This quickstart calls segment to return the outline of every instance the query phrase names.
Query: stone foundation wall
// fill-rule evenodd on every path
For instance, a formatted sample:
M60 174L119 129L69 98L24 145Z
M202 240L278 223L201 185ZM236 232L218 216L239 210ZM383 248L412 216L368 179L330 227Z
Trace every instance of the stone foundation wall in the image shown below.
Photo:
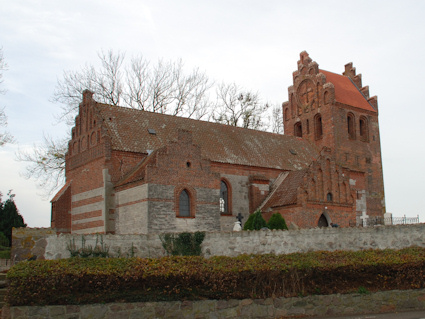
M205 257L218 255L229 256L236 256L242 254L265 254L269 253L280 254L325 250L326 251L345 250L384 249L388 248L399 249L414 246L425 247L425 224L385 226L366 228L333 228L309 229L286 231L253 231L231 232L208 232L202 245L202 252ZM54 230L48 229L38 229L22 228L13 230L11 257L16 262L35 256L39 259L53 259L68 258L70 254L67 248L73 242L78 249L83 245L95 247L102 244L108 247L110 255L116 256L160 257L166 255L158 234L138 235L84 235L56 234Z
M10 269L11 265L11 259L0 259L0 272Z
M370 294L320 295L304 297L232 300L177 301L173 302L112 303L108 304L48 306L42 307L19 307L3 308L2 319L41 318L49 319L58 318L81 319L85 318L98 319L129 318L196 318L200 319L207 318L299 318L311 316L347 315L421 310L425 309L425 289L420 290L389 291Z
M425 231L425 224L417 224L415 225L385 226L365 228L320 228L285 231L254 231L232 232L208 233L203 243L203 252L206 257L215 255L236 256L242 254L283 254L313 251L326 251L345 250L356 251L368 249L400 249L413 246L425 247L425 238L423 235Z

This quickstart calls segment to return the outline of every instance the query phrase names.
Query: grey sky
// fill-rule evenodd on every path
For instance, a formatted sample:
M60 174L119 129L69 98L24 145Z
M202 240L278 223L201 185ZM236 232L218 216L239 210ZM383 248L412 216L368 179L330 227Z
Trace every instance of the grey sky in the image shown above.
M67 129L64 125L53 125L60 106L50 102L57 78L61 77L63 70L77 69L87 63L97 63L97 51L110 49L125 52L128 57L140 54L153 61L159 58L174 59L182 58L188 69L196 66L218 81L235 82L249 89L259 92L264 99L274 103L280 103L287 100L287 88L292 82L292 75L301 51L306 50L322 69L341 74L346 63L353 62L358 72L363 74L363 85L369 85L371 95L378 95L382 151L387 210L397 216L419 216L425 222L425 200L422 183L425 177L421 164L425 157L425 148L422 139L425 135L423 97L422 59L425 36L425 1L188 1L109 1L64 1L42 0L36 1L0 0L0 41L9 69L4 75L7 94L0 96L0 106L5 108L10 121L8 129L19 142L0 149L0 191L4 194L13 189L18 207L29 226L48 227L50 222L50 204L39 197L33 180L28 181L19 176L24 164L13 161L18 147L26 149L41 141L44 132L54 136L64 136Z

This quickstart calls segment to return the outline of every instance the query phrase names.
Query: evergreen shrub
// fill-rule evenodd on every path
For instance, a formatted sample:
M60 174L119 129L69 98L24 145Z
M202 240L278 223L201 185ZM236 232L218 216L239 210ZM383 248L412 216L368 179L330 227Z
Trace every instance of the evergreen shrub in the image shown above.
M15 195L9 191L7 195L10 197L4 201L2 199L2 194L0 191L0 231L5 235L8 240L10 247L12 243L12 228L26 227L27 226L24 222L24 220L21 214L19 214L18 210L14 201Z
M278 213L274 213L270 218L267 224L268 228L273 230L288 230L285 219Z
M260 212L259 210L254 213L250 215L247 221L244 226L243 230L259 230L265 227L267 227L267 223L266 222L262 216L261 211Z
M9 248L9 241L5 234L4 233L0 231L0 250L6 250L4 249Z

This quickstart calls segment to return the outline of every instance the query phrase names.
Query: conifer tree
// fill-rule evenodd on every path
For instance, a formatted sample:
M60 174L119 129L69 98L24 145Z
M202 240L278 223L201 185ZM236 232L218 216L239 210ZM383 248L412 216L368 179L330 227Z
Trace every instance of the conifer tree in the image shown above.
M262 216L261 211L256 211L255 213L250 215L247 221L244 226L244 230L259 230L267 226L266 222Z
M267 225L269 229L284 230L288 230L285 219L278 213L276 213L272 215L267 224Z
M0 192L0 231L6 236L9 241L9 245L11 245L12 233L12 228L26 227L27 226L24 222L23 217L19 213L13 198L16 196L9 191L8 196L10 197L6 201L2 202L2 195Z

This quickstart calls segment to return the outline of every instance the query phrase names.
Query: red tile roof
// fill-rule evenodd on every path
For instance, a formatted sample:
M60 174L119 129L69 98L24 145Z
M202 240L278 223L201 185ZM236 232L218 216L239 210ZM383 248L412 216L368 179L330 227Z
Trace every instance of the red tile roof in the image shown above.
M215 162L235 164L289 170L297 170L308 166L318 155L318 151L315 146L300 138L242 128L203 121L120 107L101 104L96 104L111 137L112 147L115 150L144 153L148 153L168 144L169 141L177 140L178 129L192 131L193 143L201 147L203 157ZM148 129L154 130L157 134L149 134Z
M345 104L355 107L374 112L376 111L357 87L350 79L349 77L326 71L320 70L326 77L326 81L330 82L334 85L335 89L335 95L336 101Z
M267 202L262 205L262 211L266 211L268 208L285 206L295 204L297 203L297 195L298 189L303 183L303 178L306 173L306 169L290 172L274 192L271 197L267 199Z

